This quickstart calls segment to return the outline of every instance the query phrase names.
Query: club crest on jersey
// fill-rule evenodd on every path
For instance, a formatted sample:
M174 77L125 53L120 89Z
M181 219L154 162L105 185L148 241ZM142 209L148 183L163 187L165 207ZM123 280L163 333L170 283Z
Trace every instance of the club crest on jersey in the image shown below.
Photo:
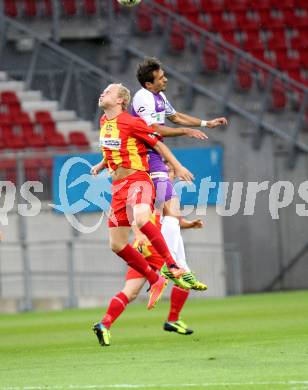
M105 129L107 133L110 132L112 132L113 128L111 124L107 124Z
M121 139L117 138L100 138L99 146L114 150L119 150L121 147Z

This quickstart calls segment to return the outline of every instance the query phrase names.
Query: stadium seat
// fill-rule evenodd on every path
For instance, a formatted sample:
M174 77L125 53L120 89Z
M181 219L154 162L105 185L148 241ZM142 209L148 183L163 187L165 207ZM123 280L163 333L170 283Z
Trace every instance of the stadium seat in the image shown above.
M17 5L16 0L5 0L4 3L4 13L8 16L12 17L16 17L18 14Z
M5 113L0 113L0 127L7 126L11 126L11 119L10 115L9 115Z
M53 118L51 116L50 112L46 111L36 111L35 114L35 120L36 122L41 124L44 123L54 123Z
M193 23L196 23L199 19L199 9L197 6L193 1L189 0L177 0L176 5L177 8L179 13L184 16Z
M283 84L279 81L274 81L273 87L271 93L271 110L275 111L279 111L284 109L286 107L287 101L286 92Z
M0 150L5 149L6 146L4 141L1 137L0 139Z
M32 159L26 159L24 160L24 164L25 180L28 181L39 181L40 179L40 159L34 158Z
M177 52L182 51L185 49L186 45L185 34L183 28L178 24L174 24L171 31L170 36L170 45L173 50Z
M13 117L15 117L21 113L22 111L20 102L12 102L7 104L9 116L10 114Z
M42 173L42 177L44 180L44 178L50 181L51 180L53 165L53 159L51 158L42 158L44 159L40 159L40 165Z
M75 131L69 133L69 144L72 145L82 147L87 147L89 146L89 142L83 132Z
M237 84L236 85L236 89L242 92L246 92L250 90L253 84L253 80L251 70L248 64L242 63L240 63L237 70L236 75L236 80Z
M209 42L208 42L204 49L202 58L203 70L206 72L213 72L218 71L219 67L219 62L217 49L214 45Z
M17 116L12 117L12 122L17 123L23 125L23 124L27 124L32 123L30 118L29 114L24 112L20 112Z
M35 0L24 0L24 12L25 16L29 17L33 17L37 15L37 1Z
M140 32L151 32L153 28L153 23L151 15L150 16L147 7L142 4L138 7L137 12L137 25Z
M84 0L84 9L86 14L88 15L92 15L96 14L97 10L97 7L96 0Z
M300 61L302 68L304 68L307 72L308 68L308 51L304 52L301 52L300 55Z
M53 147L67 147L68 145L64 138L63 134L57 132L55 133L47 136L46 141L47 141L47 145Z
M77 9L76 2L75 0L63 0L61 1L64 13L67 16L72 16L76 14L77 13Z
M44 0L44 16L48 17L52 16L53 11L52 9L52 5L51 1L53 0Z
M26 144L22 136L15 136L13 137L9 137L5 138L5 140L6 148L16 150L22 149L26 148Z
M19 100L17 96L14 92L10 91L2 91L0 95L0 101L2 104L6 104L19 102Z
M10 181L14 183L16 183L16 161L11 159L7 159L9 160L0 160L0 176L1 180Z
M286 50L287 48L286 41L284 37L284 34L275 34L268 40L267 45L268 49L274 51L282 50Z

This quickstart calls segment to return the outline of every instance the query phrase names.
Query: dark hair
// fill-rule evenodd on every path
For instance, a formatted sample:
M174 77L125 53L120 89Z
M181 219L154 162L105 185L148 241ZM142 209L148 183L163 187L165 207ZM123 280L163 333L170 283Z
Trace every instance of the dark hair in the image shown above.
M153 83L154 79L154 75L153 72L161 69L161 63L154 57L146 57L143 62L138 64L136 74L136 76L138 80L142 87L145 87L145 83L148 82Z

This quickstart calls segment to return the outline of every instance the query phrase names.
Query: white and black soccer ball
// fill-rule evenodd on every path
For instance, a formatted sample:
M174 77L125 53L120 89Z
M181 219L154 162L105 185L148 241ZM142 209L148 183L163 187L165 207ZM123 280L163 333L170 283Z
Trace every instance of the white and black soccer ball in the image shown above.
M141 3L141 0L117 0L120 5L128 7L132 7L137 5Z

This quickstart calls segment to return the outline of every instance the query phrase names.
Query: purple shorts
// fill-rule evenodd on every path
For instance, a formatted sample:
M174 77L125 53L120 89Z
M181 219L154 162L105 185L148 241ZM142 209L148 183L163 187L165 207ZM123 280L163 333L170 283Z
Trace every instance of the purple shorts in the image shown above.
M155 205L159 205L171 199L172 198L177 196L177 195L169 178L159 177L155 178L152 178L154 185L156 193L155 201Z

